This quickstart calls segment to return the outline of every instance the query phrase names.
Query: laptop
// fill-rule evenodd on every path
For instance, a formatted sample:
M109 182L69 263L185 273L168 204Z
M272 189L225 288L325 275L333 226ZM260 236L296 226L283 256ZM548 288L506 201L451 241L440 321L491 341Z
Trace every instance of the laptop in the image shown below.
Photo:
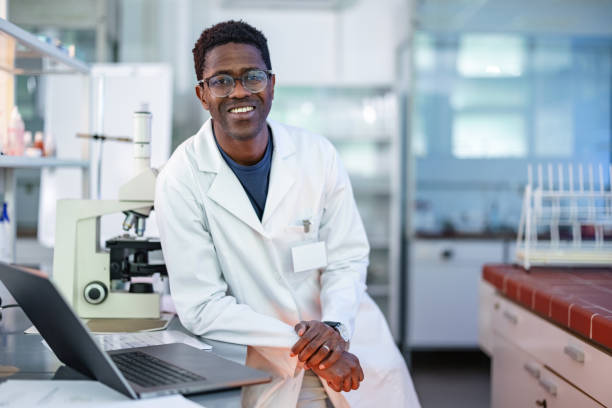
M107 352L102 349L53 284L44 273L34 270L16 267L0 262L0 278L58 358L65 364L88 377L99 381L133 399L180 393L191 394L235 388L243 386L269 382L272 378L268 373L250 368L219 357L210 352L205 351L180 343L115 350Z

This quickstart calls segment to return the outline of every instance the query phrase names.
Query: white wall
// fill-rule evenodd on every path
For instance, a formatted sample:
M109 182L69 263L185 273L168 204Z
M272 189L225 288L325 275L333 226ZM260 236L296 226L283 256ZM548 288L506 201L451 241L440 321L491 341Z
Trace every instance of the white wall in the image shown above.
M214 8L210 10L211 21L217 22L232 19L243 19L261 30L268 38L272 62L279 85L316 85L389 86L393 84L395 73L395 49L400 40L401 29L395 25L395 15L405 13L404 1L388 0L360 0L353 6L340 11L328 10L264 10L258 9L244 10ZM410 20L406 14L406 24Z
M195 133L207 116L196 100L194 89L196 79L193 66L192 47L202 31L218 22L230 19L242 19L260 29L268 39L273 69L277 75L277 85L336 86L391 86L395 79L395 50L398 43L404 39L412 20L410 13L412 0L360 0L348 9L340 11L324 10L241 8L222 8L219 0L123 0L120 4L121 27L119 58L121 62L168 62L174 69L174 94L173 133L174 145Z

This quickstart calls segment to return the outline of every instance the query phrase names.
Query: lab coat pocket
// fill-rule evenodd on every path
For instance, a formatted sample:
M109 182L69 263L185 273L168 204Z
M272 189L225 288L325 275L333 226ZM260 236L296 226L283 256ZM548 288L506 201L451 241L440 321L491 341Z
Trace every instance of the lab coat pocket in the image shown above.
M314 217L305 217L298 220L285 228L286 234L286 243L290 257L291 270L297 273L325 267L327 263L326 247L324 242L318 242L318 237L319 219Z
M285 232L288 238L287 242L294 246L310 242L316 242L318 239L318 233L320 218L318 217L303 217L296 220L291 224L285 227Z

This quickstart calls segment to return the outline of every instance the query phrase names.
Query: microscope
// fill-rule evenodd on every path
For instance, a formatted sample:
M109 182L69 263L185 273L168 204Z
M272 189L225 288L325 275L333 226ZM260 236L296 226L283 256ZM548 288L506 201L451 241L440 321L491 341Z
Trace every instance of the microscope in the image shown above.
M52 279L59 290L80 317L85 318L160 318L160 295L153 292L151 283L130 281L134 277L150 276L156 273L167 275L165 265L149 265L149 251L161 250L159 239L143 238L147 219L153 207L157 170L150 167L151 114L145 107L133 114L133 153L134 175L130 180L119 188L118 200L87 200L73 199L57 200L56 239ZM118 212L126 214L122 229L128 232L134 227L135 235L125 234L105 242L106 248L100 248L99 239L100 216ZM129 282L129 291L122 288Z

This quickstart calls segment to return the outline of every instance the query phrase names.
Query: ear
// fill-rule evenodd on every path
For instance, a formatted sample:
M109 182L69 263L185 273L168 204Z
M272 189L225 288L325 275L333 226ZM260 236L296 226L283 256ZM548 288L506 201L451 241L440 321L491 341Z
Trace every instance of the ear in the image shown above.
M209 110L209 105L207 101L206 102L206 97L203 86L197 85L195 87L195 91L198 99L200 100L201 104L205 110Z

